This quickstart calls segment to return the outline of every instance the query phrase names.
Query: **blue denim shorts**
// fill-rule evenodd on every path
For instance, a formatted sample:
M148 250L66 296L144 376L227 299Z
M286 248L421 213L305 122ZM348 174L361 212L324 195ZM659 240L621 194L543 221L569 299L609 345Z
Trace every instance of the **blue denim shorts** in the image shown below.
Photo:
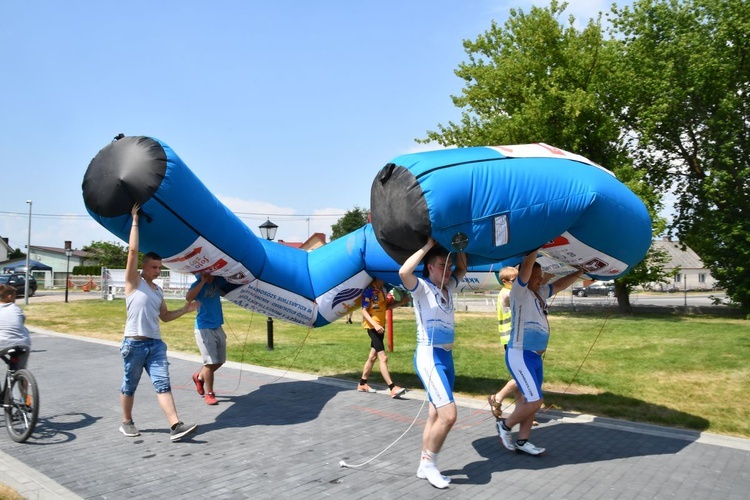
M171 392L167 354L167 346L161 339L137 340L124 338L120 348L124 363L124 374L121 394L128 396L133 396L136 390L144 370L148 374L157 393L166 393Z

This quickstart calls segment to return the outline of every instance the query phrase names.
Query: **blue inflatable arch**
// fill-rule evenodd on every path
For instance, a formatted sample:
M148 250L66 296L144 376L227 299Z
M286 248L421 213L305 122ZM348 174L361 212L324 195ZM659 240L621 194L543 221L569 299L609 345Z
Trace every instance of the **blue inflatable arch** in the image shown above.
M227 299L247 309L297 324L319 328L345 315L374 276L394 285L401 285L397 272L400 264L432 235L443 247L468 253L470 268L461 288L480 290L499 288L498 270L505 264L517 262L527 252L545 244L542 260L546 271L565 274L582 265L594 278L611 279L625 274L644 257L651 240L650 218L639 199L604 169L578 156L543 145L454 149L402 156L389 163L376 175L371 192L372 223L309 253L259 238L203 185L167 144L150 137L122 137L102 149L89 164L82 184L84 203L91 216L120 239L127 242L131 223L130 210L135 202L142 204L141 251L159 253L168 269L183 272L208 271L227 280Z

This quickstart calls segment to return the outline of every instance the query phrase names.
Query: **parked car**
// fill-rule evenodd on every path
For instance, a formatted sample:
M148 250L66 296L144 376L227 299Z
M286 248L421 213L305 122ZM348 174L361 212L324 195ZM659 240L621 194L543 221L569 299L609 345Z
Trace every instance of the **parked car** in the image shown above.
M610 297L615 297L615 286L613 283L601 282L597 282L585 287L574 287L571 291L573 295L580 297L586 297L592 295L602 295Z
M25 292L25 274L0 274L0 284L7 284L15 287L17 292L17 296L23 296ZM37 289L37 283L34 277L30 275L29 284L29 296L33 296Z

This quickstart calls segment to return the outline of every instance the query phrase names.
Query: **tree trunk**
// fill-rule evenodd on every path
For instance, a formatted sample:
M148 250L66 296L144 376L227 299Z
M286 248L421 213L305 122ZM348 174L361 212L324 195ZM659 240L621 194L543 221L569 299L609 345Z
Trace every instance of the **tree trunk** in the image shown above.
M632 307L630 303L629 296L629 291L626 286L615 280L615 295L617 299L618 303L618 312L621 314L632 314Z

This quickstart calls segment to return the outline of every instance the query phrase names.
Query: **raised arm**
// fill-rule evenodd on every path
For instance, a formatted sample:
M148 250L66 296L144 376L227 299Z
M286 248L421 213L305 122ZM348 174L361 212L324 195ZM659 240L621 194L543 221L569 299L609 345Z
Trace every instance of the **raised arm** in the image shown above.
M418 281L414 273L415 270L427 253L436 243L432 237L429 237L427 243L408 258L404 263L399 270L399 277L406 288L410 291L416 288Z
M583 273L584 275L584 270L579 270L572 274L562 277L555 281L551 284L552 288L552 293L553 295L567 288L573 284Z
M461 252L457 252L456 257L455 268L452 274L456 279L457 283L460 284L467 271L467 264L468 258L467 254Z
M200 280L189 289L184 299L188 302L192 302L196 297L200 291L207 281L206 273L201 273Z
M125 294L128 295L137 289L140 283L140 275L138 271L139 239L139 215L140 205L136 202L131 211L132 218L132 222L130 234L125 276Z
M534 264L538 253L538 249L536 249L531 252L523 259L521 264L519 268L518 279L524 283L528 283L530 279Z

